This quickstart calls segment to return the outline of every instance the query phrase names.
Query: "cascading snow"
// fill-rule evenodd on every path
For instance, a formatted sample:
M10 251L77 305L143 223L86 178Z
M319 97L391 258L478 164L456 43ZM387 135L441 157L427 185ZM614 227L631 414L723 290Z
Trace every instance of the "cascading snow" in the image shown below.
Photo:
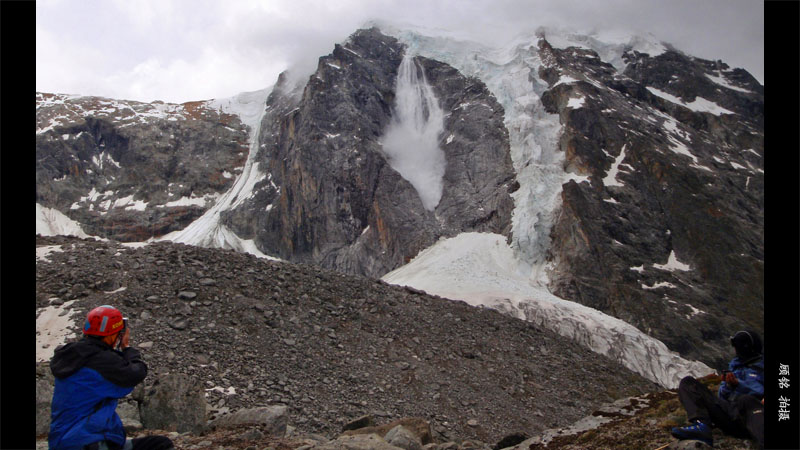
M433 92L425 77L424 71L414 57L407 53L399 66L396 90L396 102L393 109L393 117L383 138L383 151L390 165L394 169L416 189L426 210L433 211L441 199L443 188L443 178L445 171L445 154L439 147L439 140L444 128L443 113Z

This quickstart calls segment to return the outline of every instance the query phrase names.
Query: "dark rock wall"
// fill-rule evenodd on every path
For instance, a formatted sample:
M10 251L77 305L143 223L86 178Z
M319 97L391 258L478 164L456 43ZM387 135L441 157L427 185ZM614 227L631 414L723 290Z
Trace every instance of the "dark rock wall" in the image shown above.
M260 183L254 196L264 200L246 202L242 208L231 213L229 223L240 236L254 235L261 250L293 261L308 262L346 272L378 277L401 265L442 236L451 236L463 231L487 231L508 234L513 203L508 193L514 177L509 152L507 132L503 126L503 109L477 79L467 79L449 65L423 58L419 59L447 117L440 144L447 161L442 199L433 213L424 209L415 188L388 165L379 142L392 116L397 70L405 52L402 44L372 28L356 32L345 45L337 45L331 54L321 58L316 72L309 80L296 104L280 94L268 99L268 114L262 125L260 161L269 169L269 182ZM460 108L467 101L486 105L478 108ZM253 214L265 209L264 199L271 202L267 214Z
M183 228L203 213L206 207L196 206L159 207L183 197L201 197L208 194L219 194L228 189L248 156L247 131L237 116L221 113L206 106L206 102L191 102L180 105L172 105L156 102L149 104L92 97L71 98L59 95L38 93L37 98L37 123L40 131L36 139L36 201L44 206L57 209L82 224L87 233L124 241L140 241ZM149 205L143 210L121 206L113 207L115 201L130 196ZM99 194L93 199L84 199L93 188Z
M639 53L627 54L629 66L621 76L589 50L551 48L544 39L539 45L546 64L539 75L552 85L542 98L548 111L559 114L565 130L559 143L566 156L566 170L589 176L590 183L568 182L562 191L563 209L553 229L551 288L560 297L577 301L623 319L666 343L671 349L716 367L731 357L728 335L745 326L763 331L763 88L748 74L730 70L723 64L691 58L673 50L654 57ZM689 109L653 94L648 86L677 97L687 105L701 97L735 113L718 115ZM666 264L671 252L691 269L687 271L669 271L652 266ZM604 180L624 148L624 154L615 183ZM722 86L705 75L722 76L737 90ZM569 107L570 98L584 97L583 106ZM581 81L557 84L562 74ZM690 151L694 158L678 151Z

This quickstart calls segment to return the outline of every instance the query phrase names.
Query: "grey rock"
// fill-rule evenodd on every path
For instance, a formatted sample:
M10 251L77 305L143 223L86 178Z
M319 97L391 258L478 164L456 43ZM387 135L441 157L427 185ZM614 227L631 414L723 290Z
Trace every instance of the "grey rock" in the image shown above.
M283 437L286 433L286 429L288 420L287 407L283 405L244 409L240 410L228 415L216 419L208 425L212 428L222 428L246 425L258 425L263 431L272 436Z
M204 278L199 280L199 284L203 286L215 286L217 283L214 279L210 278Z
M143 399L139 406L142 425L147 429L160 429L181 432L190 431L197 433L205 429L206 424L207 406L202 385L192 378L182 374L168 374L158 378L155 385L145 392Z
M137 403L134 401L128 401L124 399L118 401L118 403L116 411L122 421L124 427L127 433L141 430L143 428Z
M245 440L256 441L260 441L265 438L265 434L256 428L253 428L244 433L239 436Z
M384 438L389 444L408 450L422 450L422 445L421 440L411 431L401 425L398 425L390 430L385 436Z
M36 412L35 423L36 421L36 435L40 436L49 433L51 413L51 405L54 388L54 377L51 372L47 363L39 363L36 367L36 385L35 390Z
M367 434L365 435L360 435L342 436L337 439L317 447L320 450L401 450L400 448L392 445L387 442L377 434Z
M190 291L180 291L178 294L178 298L182 299L183 300L191 300L197 297L197 293Z
M168 324L170 327L176 330L185 330L187 327L188 323L186 319L184 318L178 318L169 321Z
M353 430L366 427L373 426L375 425L372 415L364 415L347 423L343 426L342 431Z

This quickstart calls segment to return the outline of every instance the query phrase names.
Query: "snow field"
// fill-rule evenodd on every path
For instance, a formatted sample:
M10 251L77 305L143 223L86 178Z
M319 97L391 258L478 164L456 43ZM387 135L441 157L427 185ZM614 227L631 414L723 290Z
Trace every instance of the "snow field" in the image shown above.
M70 235L81 238L85 238L89 237L82 229L78 223L57 210L51 208L47 208L37 203L36 206L36 233L45 236Z
M67 339L74 335L69 329L77 323L72 317L75 312L70 309L75 300L71 300L61 305L53 305L38 309L36 324L36 358L37 362L41 362L48 361L52 358L55 348L65 343Z
M694 101L690 103L684 103L681 99L670 94L649 86L646 89L655 95L671 102L682 106L696 112L707 112L719 116L723 114L735 114L735 113L724 108L723 108L715 103L701 97L696 97Z
M662 343L623 321L588 307L556 297L540 286L533 285L528 278L529 268L515 257L513 250L506 244L504 236L485 233L463 233L453 238L443 239L421 253L408 264L385 275L382 279L391 284L411 286L429 293L456 300L462 300L473 306L483 306L497 309L573 340L620 363L631 370L667 388L674 388L685 375L704 376L714 371L702 363L685 360Z

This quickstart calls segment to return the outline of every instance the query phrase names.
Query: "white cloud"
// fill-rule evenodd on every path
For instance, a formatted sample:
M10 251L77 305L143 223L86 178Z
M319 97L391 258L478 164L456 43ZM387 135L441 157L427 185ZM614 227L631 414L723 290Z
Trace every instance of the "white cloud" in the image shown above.
M744 67L759 79L763 79L763 5L749 0L709 0L705 1L609 0L604 2L527 0L473 0L469 2L450 0L346 0L333 2L317 0L240 0L229 2L214 0L43 0L36 3L37 37L37 91L93 94L142 100L185 101L233 95L238 92L261 89L273 83L281 70L298 63L302 71L311 72L319 59L369 19L379 19L445 29L481 40L501 41L542 24L567 26L579 30L622 28L649 32L693 55L713 59L720 59L735 67Z

